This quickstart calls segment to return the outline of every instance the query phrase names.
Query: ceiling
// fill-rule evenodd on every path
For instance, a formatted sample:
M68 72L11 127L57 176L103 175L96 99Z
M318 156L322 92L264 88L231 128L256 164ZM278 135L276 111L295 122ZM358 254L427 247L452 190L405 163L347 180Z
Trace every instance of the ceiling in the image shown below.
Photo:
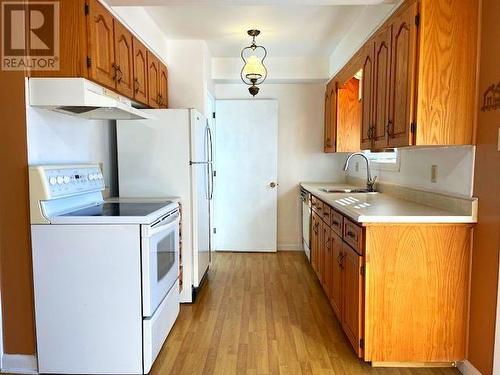
M269 57L328 57L349 30L351 25L367 6L382 6L389 7L388 3L393 4L396 0L189 0L106 0L111 6L130 5L142 5L169 39L202 39L206 41L213 57L238 57L242 48L250 44L250 37L245 33L249 29L257 28L262 32L256 41L267 48Z

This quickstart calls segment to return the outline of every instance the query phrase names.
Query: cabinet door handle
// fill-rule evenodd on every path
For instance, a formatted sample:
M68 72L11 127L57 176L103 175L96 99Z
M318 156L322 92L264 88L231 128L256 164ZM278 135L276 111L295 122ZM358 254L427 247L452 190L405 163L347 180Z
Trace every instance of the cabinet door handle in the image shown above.
M347 236L351 237L351 238L355 239L356 236L354 232L350 231L347 231Z
M137 78L134 81L134 87L135 93L138 93L140 89L140 84Z
M113 78L112 76L113 81L116 81L118 73L118 65L116 63L112 63L113 73Z
M386 130L388 138L389 137L393 137L393 124L391 120L389 120L386 126Z
M118 66L118 70L117 74L118 72L117 81L119 83L121 83L123 76L123 74L119 65Z

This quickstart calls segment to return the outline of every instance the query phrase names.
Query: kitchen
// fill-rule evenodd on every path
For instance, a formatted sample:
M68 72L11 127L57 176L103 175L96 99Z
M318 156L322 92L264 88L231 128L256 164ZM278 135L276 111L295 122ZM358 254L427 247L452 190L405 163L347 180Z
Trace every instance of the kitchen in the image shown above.
M111 0L57 2L60 58L57 70L1 70L4 131L1 152L5 165L1 217L2 373L370 373L374 372L494 374L500 371L498 316L498 174L498 53L498 3L491 1L327 1L199 2ZM252 53L266 47L265 71L241 60L246 45ZM161 246L168 248L162 263L155 264L147 249L160 260ZM166 241L152 239L164 225ZM29 13L34 18L41 9L34 2ZM146 297L162 289L156 300Z

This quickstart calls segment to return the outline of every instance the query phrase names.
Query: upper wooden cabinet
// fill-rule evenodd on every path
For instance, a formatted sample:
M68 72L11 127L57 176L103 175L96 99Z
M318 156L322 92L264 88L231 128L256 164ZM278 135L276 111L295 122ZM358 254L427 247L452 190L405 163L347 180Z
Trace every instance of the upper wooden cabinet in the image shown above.
M134 61L133 46L133 37L130 31L128 31L125 27L115 20L114 23L114 42L115 50L116 90L126 96L133 98L134 96L134 74L133 65Z
M105 87L146 106L150 106L154 108L167 108L168 86L168 68L131 33L99 0L65 0L60 2L60 27L62 31L60 37L60 69L56 71L32 71L28 73L32 77L80 77L89 79ZM154 61L152 70L147 60ZM148 76L151 71L154 77Z
M325 104L324 115L325 119L324 132L324 151L327 153L336 152L336 132L337 110L337 82L331 82L326 86L325 99Z
M115 44L113 28L114 18L107 9L96 0L89 0L88 7L88 18L87 16L89 55L88 59L89 71L89 78L96 82L113 89L116 87L116 77L117 71L115 61Z
M477 39L479 16L479 2L467 0L456 0L451 3L446 0L406 0L330 82L345 82L346 72L353 75L353 65L362 70L361 93L361 118L358 123L360 130L360 148L376 150L405 146L452 145L473 144L476 113L475 104L477 98L476 69L478 56ZM344 112L340 101L336 106L339 114ZM341 129L337 121L337 134Z
M148 104L153 108L160 108L160 86L159 88L160 80L160 63L157 57L148 51L147 55L148 73Z
M388 146L392 148L410 145L414 143L412 138L411 125L415 119L416 73L417 55L417 26L415 20L418 15L418 4L414 3L405 10L394 17L391 27L392 33L392 50L390 88L390 102L388 130Z
M133 58L134 80L134 99L139 102L148 105L148 91L147 86L148 71L147 58L147 50L145 46L139 41L135 38L133 38Z
M160 74L159 81L160 103L159 103L161 108L167 108L168 106L168 72L167 67L163 64L160 63Z
M372 109L372 131L371 138L375 149L383 148L387 146L387 130L390 124L389 115L389 99L391 68L391 51L392 27L388 26L377 34L374 42L375 46L373 84L374 91Z
M373 127L373 118L372 114L374 90L373 88L374 62L375 47L373 42L369 41L363 48L361 52L362 60L362 69L363 75L361 83L362 89L361 88L362 95L361 135L360 144L362 149L368 149L372 147Z

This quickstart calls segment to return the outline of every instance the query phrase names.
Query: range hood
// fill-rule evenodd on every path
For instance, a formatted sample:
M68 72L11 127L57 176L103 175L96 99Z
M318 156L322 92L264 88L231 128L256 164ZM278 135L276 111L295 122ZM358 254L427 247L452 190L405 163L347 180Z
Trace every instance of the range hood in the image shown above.
M29 90L29 103L31 106L43 108L83 118L91 119L112 120L123 120L146 119L150 117L143 112L132 106L132 101L113 92L95 83L83 78L31 78L28 80Z

